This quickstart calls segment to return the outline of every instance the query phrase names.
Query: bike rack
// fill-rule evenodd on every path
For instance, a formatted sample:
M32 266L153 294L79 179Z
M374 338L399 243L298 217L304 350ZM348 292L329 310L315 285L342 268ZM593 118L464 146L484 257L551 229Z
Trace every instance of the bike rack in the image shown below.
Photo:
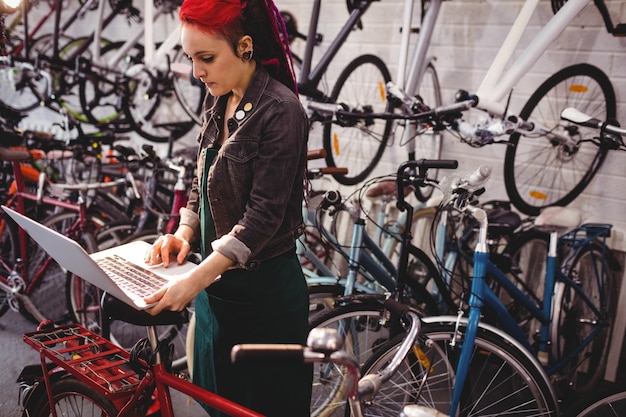
M77 324L64 326L27 333L23 337L25 342L40 353L42 364L48 359L80 380L86 380L99 387L112 399L132 395L142 379L143 375L137 371L138 367L131 365L130 354L101 336L96 334ZM140 368L148 369L147 362L139 360Z

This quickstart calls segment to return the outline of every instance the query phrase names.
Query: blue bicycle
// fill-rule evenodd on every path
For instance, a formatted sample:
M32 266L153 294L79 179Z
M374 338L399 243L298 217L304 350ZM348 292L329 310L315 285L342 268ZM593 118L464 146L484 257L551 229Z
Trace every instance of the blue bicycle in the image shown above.
M405 358L404 365L367 405L374 410L400 410L403 404L418 403L451 415L558 415L559 411L555 397L555 387L564 387L579 393L589 392L603 375L615 309L613 282L614 261L606 243L611 227L605 224L585 224L558 237L556 232L551 233L545 276L533 278L543 284L543 293L530 295L530 286L516 284L489 259L487 232L488 222L485 210L472 205L472 192L468 190L467 181L456 181L447 193L446 205L475 219L478 226L472 270L471 291L466 311L460 310L458 317L445 316L424 318L421 335L423 339L417 350ZM398 347L398 340L391 340L377 350L364 367L364 374L376 373ZM514 303L504 304L492 288L505 291ZM525 315L512 314L511 305L528 310ZM427 368L421 359L427 350L433 355ZM400 195L399 206L404 205ZM523 315L525 322L518 321Z

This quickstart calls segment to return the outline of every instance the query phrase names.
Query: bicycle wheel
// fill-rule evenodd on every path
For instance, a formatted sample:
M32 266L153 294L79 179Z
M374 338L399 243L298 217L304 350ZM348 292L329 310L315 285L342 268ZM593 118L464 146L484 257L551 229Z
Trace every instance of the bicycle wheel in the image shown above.
M100 308L100 303L102 291L97 287L77 276L72 274L67 282L66 291L68 303L68 308L72 315L75 322L97 333L101 332L102 326ZM119 223L121 224L105 225L99 228L96 233L95 239L98 250L105 250L122 244L134 231L135 225L131 223Z
M52 75L44 69L36 68L29 62L15 62L11 64L0 64L0 101L7 107L18 112L28 112L37 108L46 100L49 98L52 90Z
M152 72L148 68L144 68L126 79L126 90L123 96L123 107L128 121L133 130L144 138L153 142L162 143L178 139L191 130L197 123L185 112L177 98L174 89L172 75L161 71Z
M555 359L560 360L583 345L582 350L571 359L565 367L557 370L566 389L578 394L585 394L593 391L604 376L606 362L612 334L612 325L616 311L615 279L602 254L602 246L593 243L580 248L566 274L581 291L577 291L569 282L558 282L555 289L552 328L552 346ZM590 343L584 344L587 338L591 338Z
M385 86L391 79L388 69L381 59L372 55L362 55L353 60L340 74L331 93L331 99L334 103L347 105L350 112L363 114L361 118L352 117L340 119L336 122L325 124L323 131L323 146L326 152L326 164L330 167L349 167L349 173L345 175L332 175L338 182L345 185L354 185L366 179L380 161L392 130L392 121L368 117L367 113L391 112L391 105L386 99Z
M177 46L175 54L172 63L172 77L174 91L181 106L187 114L196 124L201 125L201 114L204 98L206 94L206 88L202 82L193 78L192 69L190 62L186 55L180 46Z
M80 117L85 121L96 125L113 124L117 132L130 132L130 126L121 107L120 96L126 92L119 80L126 70L142 61L144 52L142 45L135 45L115 62L110 62L118 53L119 49L123 47L124 42L108 42L102 46L100 63L87 67L79 81L78 92Z
M504 167L504 178L507 194L513 205L522 212L529 215L538 215L542 208L550 206L564 206L573 201L590 182L606 157L608 150L585 140L598 134L595 130L574 125L561 121L560 112L568 106L606 120L614 119L616 115L616 99L613 87L609 79L600 69L588 64L579 64L562 69L544 82L532 95L519 114L522 119L534 122L542 131L535 136L523 136L518 133L511 135L506 149Z
M509 265L506 269L499 265L501 270L510 270L508 276L524 294L534 299L536 305L541 306L543 302L546 268L549 240L549 234L541 230L532 229L516 234L511 238L504 251L504 258ZM525 329L531 343L535 342L535 336L540 333L541 323L530 315L528 311L513 299L506 291L497 289L492 285L494 292L504 304L511 315L516 318L520 326Z
M37 281L31 284L29 297L33 304L42 315L56 323L62 323L72 319L68 304L65 290L70 274L55 261L35 242L29 238L28 248L27 276ZM77 241L89 252L95 251L96 247L92 236L86 231L79 235L74 232L67 231L76 224L78 217L78 212L62 212L53 215L41 221L42 224ZM23 315L36 323L40 322L27 311L23 310ZM88 219L86 224L94 224L96 220ZM88 225L86 230L90 230Z
M362 365L375 349L383 344L390 336L390 324L384 314L382 303L367 301L356 301L326 312L309 323L311 329L316 327L336 329L344 340L344 350L355 355ZM311 405L311 417L341 417L345 416L346 396L344 383L345 369L335 364L314 364L314 374Z
M457 415L462 416L509 415L516 416L558 415L557 403L549 381L537 361L522 347L511 343L507 335L485 325L479 325L467 380L463 388L461 403ZM458 331L455 330L456 317L433 317L424 319L419 340L389 381L385 383L372 401L362 403L363 416L398 416L404 405L417 404L436 409L443 413L449 413L458 359L461 349L469 347L463 345L463 338L466 332L466 321L461 322ZM387 365L399 347L403 334L379 349L363 367L363 375L377 372Z
M17 231L7 220L7 216L3 212L0 216L0 227L1 231L0 236L0 276L3 282L7 280L13 270L15 262L18 257L18 244ZM0 293L0 316L6 313L13 295L10 292L2 291Z
M51 384L52 395L54 401L53 405L56 416L105 417L117 417L118 411L112 402L102 394L85 383L80 381L73 377L67 377L56 381ZM24 414L33 417L47 417L52 415L52 407L49 401L45 389L39 398L31 398L28 403Z
M409 154L409 159L417 160L422 158L427 159L441 159L441 142L443 136L440 131L434 130L432 125L421 122L417 122L416 130L415 145L415 151L414 155ZM442 105L441 90L438 76L431 60L426 67L422 80L415 95L420 96L425 104L431 108L434 108ZM434 187L418 187L414 192L417 199L423 202L428 200L433 195ZM439 170L431 169L429 172L429 178L436 179L439 177Z
M609 396L594 403L579 413L577 417L618 417L626 415L626 392L621 392Z

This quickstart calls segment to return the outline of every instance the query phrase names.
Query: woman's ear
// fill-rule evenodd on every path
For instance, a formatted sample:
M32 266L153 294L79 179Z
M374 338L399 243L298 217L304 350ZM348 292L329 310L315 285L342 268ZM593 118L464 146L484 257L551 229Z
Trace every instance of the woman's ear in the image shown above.
M238 50L240 58L245 53L249 51L253 51L253 41L251 36L249 35L245 35L240 38L238 45Z

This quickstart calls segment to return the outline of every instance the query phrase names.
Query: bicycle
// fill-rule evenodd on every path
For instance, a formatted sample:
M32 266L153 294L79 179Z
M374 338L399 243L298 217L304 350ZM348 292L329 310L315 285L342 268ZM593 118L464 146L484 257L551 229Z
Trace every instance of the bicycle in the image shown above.
M319 0L314 2L307 36L297 31L297 24L290 14L285 12L290 39L306 39L305 50L302 57L296 55L294 60L300 63L299 92L307 98L307 106L311 113L311 120L321 122L323 126L322 140L326 155L326 162L329 167L351 166L349 173L332 175L338 182L345 185L354 185L364 180L376 167L395 132L395 126L391 121L378 119L369 115L382 111L391 111L396 104L386 98L385 87L391 80L391 75L382 60L376 56L368 54L357 57L341 71L329 96L318 88L332 60L346 40L352 30L362 28L361 19L374 1L347 1L350 15L317 63L313 68L313 48L323 40L317 32L321 5ZM401 84L406 80L409 92L419 93L432 104L441 104L441 96L439 83L432 59L426 59L426 47L434 20L430 18L437 15L429 10L436 7L433 2L422 1L422 27L420 36L412 58L415 66L405 77L404 71L399 71L397 82ZM410 145L408 153L410 160L419 157L434 159L439 156L441 136L427 127L406 123L402 143L409 143L416 135L428 132L431 138L428 142L424 139L418 156L414 146ZM404 15L410 18L402 26L403 39L401 47L401 58L407 60L409 44L408 35L416 32L411 26L413 0L406 0ZM341 104L342 108L360 116L354 118L333 120L328 118L324 111L318 111L318 105L323 107L333 103Z
M194 174L195 163L183 157L173 157L163 160L157 156L151 145L143 145L145 156L138 164L150 168L146 174L146 192L142 200L142 210L138 217L130 220L110 224L97 234L98 250L139 240L153 243L161 234L172 233L177 229L180 208L185 207L187 199L187 188ZM68 281L67 291L69 303L77 323L103 336L119 346L130 349L144 331L142 327L127 322L117 314L104 315L100 303L103 291L73 274ZM156 328L161 337L167 336L175 347L173 369L182 375L187 369L187 358L185 350L187 332L192 329L184 326L160 326ZM191 254L189 259L199 264L199 258ZM106 243L103 235L106 231ZM173 183L171 175L175 175Z
M0 313L4 313L10 308L37 322L46 319L61 321L65 320L68 313L66 297L50 297L50 294L64 294L67 277L65 271L48 256L36 247L23 230L19 228L2 213L0 217L0 229L2 236L2 252L0 282L1 294ZM67 201L62 194L55 196L45 195L42 190L45 181L39 181L39 187L32 191L26 187L21 163L32 159L31 152L24 150L13 150L0 146L0 159L11 164L15 188L5 204L21 213L33 212L37 209L43 224L65 234L69 237L80 242L87 250L94 251L97 246L96 232L98 227L103 225L104 221L97 216L95 212L88 210L86 193L91 190L101 190L117 186L126 180L80 184L54 184L57 190L79 192L77 201ZM23 137L5 127L2 134L16 137L19 142L23 141ZM46 177L40 176L40 180Z
M559 240L569 251L560 268L556 265L557 255L556 233L552 233L544 286L543 306L538 306L488 260L486 236L487 220L484 210L472 206L462 197L457 197L457 209L470 213L480 221L480 232L474 256L472 291L469 301L469 311L464 346L471 342L472 328L483 319L477 316L496 310L499 323L514 339L528 350L536 353L547 373L553 376L555 383L566 382L567 388L579 393L591 391L603 373L607 350L610 339L610 326L614 313L614 301L610 295L611 277L607 267L605 238L611 226L600 224L586 224L563 235ZM533 345L506 308L490 290L485 281L487 277L498 282L518 303L523 304L533 317L541 322L541 331ZM471 354L462 348L454 384L462 386L465 377L471 375L466 373L464 361L469 359ZM463 398L460 389L455 389L450 412L454 413Z
M438 410L447 415L457 415L453 408L453 392L465 393L459 414L478 415L492 411L494 415L557 415L558 411L556 396L544 370L528 348L502 331L484 323L472 323L478 326L475 346L467 337L466 327L468 322L460 316L423 317L420 338L389 382L381 387L378 396L368 398L362 405L366 415L395 415L406 403L418 403ZM401 333L377 299L354 296L338 300L337 307L315 322L312 326L338 328L345 339L345 345L350 347L367 373L376 374L397 350ZM325 387L334 388L342 376L337 370L327 370L323 376L319 398L313 405L318 407L315 415L342 415L345 398L335 389L321 390ZM408 183L425 186L427 161L407 161L398 169L397 188L400 193ZM469 367L475 380L464 385L459 373L462 367ZM457 354L474 355L457 368ZM469 183L465 180L457 183L460 194ZM411 206L400 201L400 207L410 210ZM413 170L421 173L414 177ZM489 373L495 368L497 373Z
M175 415L172 405L170 390L174 389L229 415L240 417L261 416L255 412L177 377L168 371L167 342L159 340L154 329L155 324L181 323L188 319L188 313L164 312L154 318L142 312L135 311L130 320L143 322L148 328L148 337L139 341L131 352L123 350L101 337L78 325L69 325L56 328L42 324L37 331L24 334L24 342L41 353L41 374L35 377L28 366L18 378L20 385L20 403L26 415L41 417L71 409L74 416L84 416L94 411L110 416L143 415L150 406L152 394L156 391L161 415L171 417ZM345 386L355 416L361 416L358 398L374 393L378 382L385 380L386 375L359 381L359 365L353 357L341 349L341 341L335 333L319 330L310 332L306 347L295 345L234 345L231 356L234 362L246 364L261 361L273 363L308 363L325 362L348 368L349 378L345 378ZM415 313L400 305L388 303L387 307L403 318L407 327L406 346L398 354L398 358L408 350L419 333L419 319ZM104 308L119 308L118 302L105 299ZM394 374L395 362L385 368L388 375ZM53 366L45 365L49 361Z
M63 47L57 46L62 34L60 25L61 7L56 8L55 25L50 49L50 39L44 39L38 49L47 51L38 55L39 66L53 74L50 82L57 90L54 95L34 92L41 102L50 103L57 100L77 117L96 125L111 124L120 132L132 130L149 140L161 142L179 138L190 130L195 124L188 111L197 118L202 103L203 93L201 86L190 82L190 67L183 62L184 57L178 46L179 32L176 27L159 46L155 46L154 22L161 17L176 10L178 6L177 1L164 1L159 3L158 8L148 1L144 6L144 26L125 42L110 42L103 38L102 31L122 11L131 19L136 19L139 11L123 1L111 1L111 12L105 16L106 0L98 0L96 29L89 37L72 39ZM38 76L36 72L23 75L31 79ZM138 43L143 35L144 45ZM185 121L181 114L189 118Z

